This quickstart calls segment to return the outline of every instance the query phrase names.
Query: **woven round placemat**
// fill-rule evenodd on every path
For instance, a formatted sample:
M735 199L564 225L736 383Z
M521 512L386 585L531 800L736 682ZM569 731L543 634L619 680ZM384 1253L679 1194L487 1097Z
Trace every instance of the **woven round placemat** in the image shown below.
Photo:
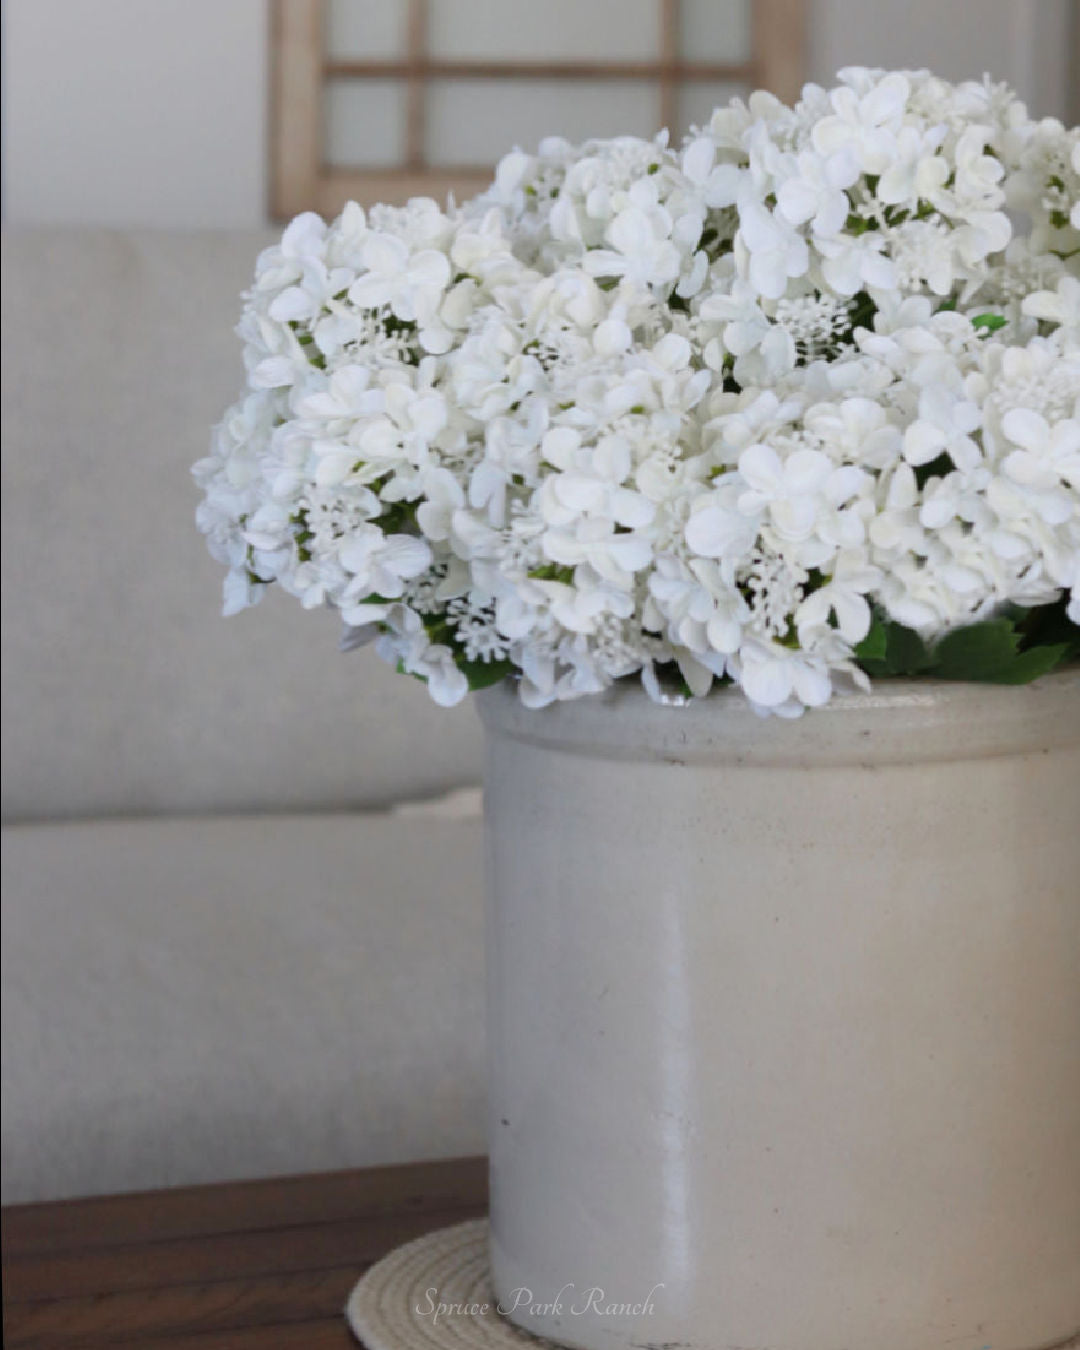
M553 1347L553 1343L518 1329L496 1311L489 1281L487 1219L466 1222L433 1232L396 1249L372 1266L356 1284L345 1307L349 1327L368 1350L518 1350L522 1347Z
M437 1230L392 1251L364 1274L352 1291L345 1310L349 1326L367 1350L514 1350L521 1347L560 1349L554 1343L518 1329L496 1311L489 1283L487 1220L480 1219ZM1080 1334L1058 1344L1053 1350L1080 1350Z

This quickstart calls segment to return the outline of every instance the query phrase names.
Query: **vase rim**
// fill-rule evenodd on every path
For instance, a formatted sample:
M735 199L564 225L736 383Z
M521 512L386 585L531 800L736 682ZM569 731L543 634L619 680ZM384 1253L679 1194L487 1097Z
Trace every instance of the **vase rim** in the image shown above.
M824 764L878 764L978 759L1003 755L1031 754L1080 743L1080 666L1073 666L1025 685L1015 686L918 679L878 680L870 691L835 695L828 704L793 719L758 715L738 688L728 687L674 707L651 701L639 683L629 679L598 693L536 709L524 706L511 679L478 693L478 707L488 736L505 737L568 752L619 760L662 759L674 762L729 762L764 767L806 767Z

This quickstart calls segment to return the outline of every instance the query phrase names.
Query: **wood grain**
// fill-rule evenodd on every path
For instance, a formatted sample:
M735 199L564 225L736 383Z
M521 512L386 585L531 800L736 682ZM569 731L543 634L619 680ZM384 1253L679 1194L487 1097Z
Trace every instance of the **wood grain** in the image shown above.
M415 63L383 60L330 60L325 67L326 76L334 78L382 79L407 79L417 74L424 79L559 80L660 80L666 76L676 80L736 80L748 77L756 67L750 63L691 62L678 60L618 61L435 60L425 59Z
M798 99L806 74L807 17L805 0L754 0L752 15L756 82L785 102L793 103Z
M270 143L271 147L270 210L275 217L284 218L312 208L323 161L323 86L324 8L322 0L275 0L271 12L271 58Z
M5 1261L16 1255L98 1247L116 1244L243 1231L399 1213L409 1210L419 1212L486 1204L486 1161L481 1157L204 1186L4 1208L0 1228Z
M250 1232L118 1245L95 1250L10 1258L4 1267L4 1294L9 1300L22 1301L90 1296L98 1294L165 1288L173 1285L332 1268L341 1263L365 1265L377 1260L389 1247L400 1245L436 1227L458 1223L485 1212L480 1205L286 1227Z
M85 1297L13 1303L6 1308L5 1343L9 1350L46 1345L57 1350L104 1339L112 1343L158 1335L212 1331L219 1332L254 1326L280 1324L325 1317L332 1308L342 1309L360 1268L343 1265L332 1270L267 1275L257 1279L237 1281L224 1280Z
M366 205L382 202L399 205L416 196L429 196L443 203L448 193L453 193L459 203L491 185L492 169L467 167L414 170L329 170L321 177L314 206L326 219L335 216L347 201L354 200Z
M257 1327L231 1332L227 1340L218 1343L223 1349L232 1350L358 1350L358 1343L347 1328L343 1318L339 1315L331 1319L265 1327ZM193 1336L172 1336L139 1340L139 1350L209 1350L206 1336L197 1334Z
M427 50L428 11L427 0L408 0L406 27L407 60L406 83L405 168L418 172L424 168L426 153L427 82L424 72Z
M429 87L432 79L518 81L573 79L594 84L631 80L651 82L657 91L659 124L678 130L680 90L687 81L726 82L764 86L785 99L797 98L806 71L806 0L748 0L753 18L753 48L750 60L726 63L683 60L679 40L681 20L680 0L657 0L656 59L635 61L581 60L446 60L432 57L427 42L427 0L407 0L404 53L401 59L341 59L324 50L324 0L273 0L270 148L271 166L271 216L281 221L303 210L316 210L329 219L338 214L346 201L403 203L413 196L430 196L442 201L450 191L461 201L490 184L492 168L430 166L426 153ZM330 79L397 81L405 88L402 162L386 170L331 166L324 161L324 91Z
M345 1298L362 1271L392 1248L430 1230L482 1215L486 1210L486 1159L464 1159L8 1208L3 1211L4 1345L15 1350L102 1350L106 1346L168 1350L277 1350L338 1348L353 1344L341 1317Z
M677 132L679 81L678 69L681 25L681 0L661 0L659 8L659 42L661 66L659 78L659 124L661 128L667 128L674 136Z

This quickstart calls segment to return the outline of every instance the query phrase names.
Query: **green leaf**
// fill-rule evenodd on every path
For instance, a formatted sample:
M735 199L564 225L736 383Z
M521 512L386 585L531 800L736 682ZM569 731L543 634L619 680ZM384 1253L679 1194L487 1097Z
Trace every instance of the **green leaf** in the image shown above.
M1020 634L1016 631L1015 622L1007 617L982 622L954 630L940 639L934 650L934 674L943 679L966 680L984 680L997 678L1000 672L1008 670L1019 652Z
M1003 671L996 676L989 677L988 682L1004 684L1024 684L1050 673L1066 660L1069 650L1067 643L1059 645L1038 647L1019 653L1008 669Z
M877 220L863 218L853 212L848 214L845 229L857 237L865 233L878 230L880 226Z
M921 675L929 665L930 657L918 633L876 612L869 631L856 649L856 659L866 673L876 679L886 679L896 675Z
M861 663L865 660L880 662L885 660L887 649L887 626L876 612L873 617L869 631L862 641L856 647L854 653L857 661Z
M454 662L466 677L470 691L475 692L486 688L497 683L514 672L514 666L509 661L473 662L466 661L463 657L457 656ZM398 662L396 668L399 674L409 673L423 683L428 684L428 676L415 672L406 672L403 660Z
M895 623L888 624L886 655L884 661L884 670L878 673L888 676L915 676L924 673L930 664L930 658L922 639L915 631Z
M658 684L667 693L681 698L690 699L694 697L693 692L676 661L657 662L654 669Z
M982 314L972 318L971 323L974 328L992 332L996 331L1004 327L1008 321L1004 316L993 314Z
M1022 645L1025 651L1036 647L1062 645L1066 648L1063 662L1080 658L1080 627L1068 618L1067 599L1063 596L1058 602L1048 605L1038 606L1027 611L1020 611L1017 616L1017 624L1023 635Z
M899 674L912 675L921 674L928 668L931 658L922 639L917 632L899 624L891 624L888 638L887 661Z
M464 647L457 635L456 628L443 612L423 616L422 621L429 640L434 644L444 645L450 649L455 665L465 675L470 691L480 690L495 684L515 671L515 666L507 659L471 660L466 657Z
M873 615L870 630L855 650L856 662L871 678L884 678L923 674L931 660L922 640L916 632L888 618L884 612L876 608Z
M1026 683L1048 673L1057 667L1069 653L1069 643L1041 645L1021 650L1022 632L1018 629L1016 617L1001 617L955 630L941 639L934 650L933 674L940 679L1009 684Z
M528 574L530 578L546 581L554 581L569 585L573 583L575 571L573 567L547 563L529 570Z
M943 452L930 461L914 468L914 474L918 488L922 490L930 479L934 477L944 478L954 470L955 466L948 452Z
M928 650L917 633L889 619L883 611L875 610L870 631L855 650L856 663L873 678L920 676L949 680L1021 685L1049 673L1070 660L1080 659L1080 628L1068 619L1064 599L1054 604L1028 609L1011 607L997 617L951 631Z
M492 686L514 672L514 665L506 660L485 662L481 661L468 661L459 657L455 663L466 677L471 691L477 691Z

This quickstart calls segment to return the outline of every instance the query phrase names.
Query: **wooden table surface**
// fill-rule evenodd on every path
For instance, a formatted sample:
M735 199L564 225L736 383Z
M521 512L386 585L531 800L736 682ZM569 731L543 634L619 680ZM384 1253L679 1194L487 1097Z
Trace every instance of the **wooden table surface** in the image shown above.
M349 1291L363 1270L393 1247L433 1229L485 1214L487 1205L486 1159L466 1159L11 1207L2 1212L3 1323L6 1350L309 1350L357 1350L341 1314Z

